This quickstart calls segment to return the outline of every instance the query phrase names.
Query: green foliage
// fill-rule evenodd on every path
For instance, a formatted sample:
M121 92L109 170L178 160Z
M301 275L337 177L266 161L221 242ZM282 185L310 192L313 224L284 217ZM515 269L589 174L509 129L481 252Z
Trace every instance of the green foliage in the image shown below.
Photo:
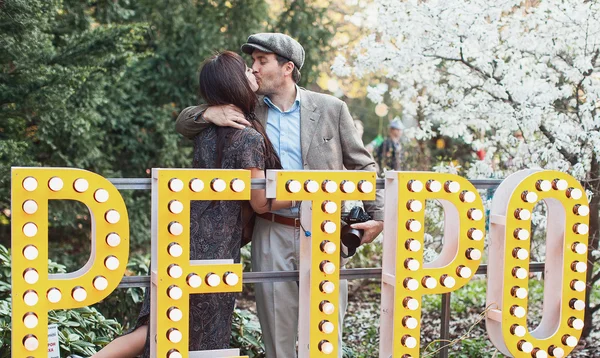
M241 354L246 355L251 358L260 358L265 357L264 346L261 340L262 335L261 333L260 326L255 315L247 310L243 310L236 308L233 314L231 345L231 347L240 348Z

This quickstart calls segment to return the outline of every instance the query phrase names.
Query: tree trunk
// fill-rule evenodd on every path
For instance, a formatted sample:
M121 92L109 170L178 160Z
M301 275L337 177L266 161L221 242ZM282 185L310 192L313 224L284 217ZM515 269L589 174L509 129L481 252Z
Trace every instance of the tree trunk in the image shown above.
M586 275L587 279L587 287L585 300L587 305L584 321L585 325L582 334L582 339L588 337L593 328L593 313L597 310L596 306L591 308L590 303L591 293L595 282L592 281L594 276L594 266L595 260L592 254L593 250L598 250L599 237L600 193L598 180L600 176L600 166L597 157L593 153L590 172L588 180L584 184L584 188L592 192L592 199L590 203L589 243L587 260L588 268ZM597 277L594 281L598 281Z

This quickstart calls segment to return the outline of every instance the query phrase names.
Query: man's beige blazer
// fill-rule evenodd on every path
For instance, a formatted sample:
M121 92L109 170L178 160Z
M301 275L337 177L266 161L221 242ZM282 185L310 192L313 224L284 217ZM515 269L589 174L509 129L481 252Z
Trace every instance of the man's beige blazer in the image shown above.
M361 170L376 171L374 161L365 148L355 126L346 104L342 101L332 96L318 93L299 88L301 105L300 114L302 160L305 170ZM192 106L183 110L177 118L176 130L187 138L191 139L204 129L205 125L196 121L199 113L206 107L202 106ZM364 201L365 209L375 220L383 220L383 193L380 189L377 193L377 200L373 202ZM268 107L260 96L255 113L265 128L268 115Z

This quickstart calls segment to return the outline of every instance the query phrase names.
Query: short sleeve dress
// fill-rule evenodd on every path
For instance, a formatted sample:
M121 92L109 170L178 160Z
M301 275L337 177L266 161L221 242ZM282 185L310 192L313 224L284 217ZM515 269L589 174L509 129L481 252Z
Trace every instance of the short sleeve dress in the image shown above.
M246 201L191 201L190 260L225 259L233 259L235 263L240 263L240 248L243 226L241 209L250 204ZM210 126L194 138L193 168L208 168L237 169L254 168L265 169L265 143L261 134L251 127L240 130L229 128ZM215 294L206 294L190 295L190 310L189 351L224 349L229 348L231 333L231 323L235 300L234 293L219 293ZM135 328L149 323L150 307L149 290L147 290L145 297ZM219 136L224 144L222 153L219 159L217 148ZM149 357L149 334L142 357Z

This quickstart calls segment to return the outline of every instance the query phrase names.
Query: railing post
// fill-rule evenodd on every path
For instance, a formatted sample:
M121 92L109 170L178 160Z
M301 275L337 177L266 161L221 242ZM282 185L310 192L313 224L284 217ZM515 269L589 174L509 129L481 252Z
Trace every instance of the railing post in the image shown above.
M451 298L451 293L442 294L441 307L441 322L440 333L441 345L442 347L439 352L439 358L448 358L450 335L450 320L451 304L450 306Z

